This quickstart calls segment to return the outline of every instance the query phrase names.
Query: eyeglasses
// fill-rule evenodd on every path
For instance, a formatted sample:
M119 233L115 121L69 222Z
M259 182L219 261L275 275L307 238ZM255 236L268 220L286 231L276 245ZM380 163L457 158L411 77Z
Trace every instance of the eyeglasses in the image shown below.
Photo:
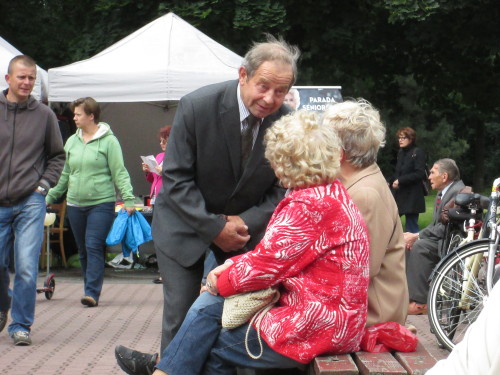
M401 136L397 138L400 140L404 140L409 138L405 136Z
M160 144L167 144L167 140L169 139L160 139Z

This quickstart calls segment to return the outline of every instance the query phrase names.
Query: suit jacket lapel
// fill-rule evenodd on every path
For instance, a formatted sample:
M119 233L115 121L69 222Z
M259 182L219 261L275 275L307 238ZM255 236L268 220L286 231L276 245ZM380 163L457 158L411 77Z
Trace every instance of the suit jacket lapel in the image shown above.
M245 179L252 174L256 167L261 164L264 157L264 149L265 147L263 143L264 136L266 131L272 124L276 120L276 115L271 115L263 119L262 123L259 127L258 133L256 138L252 152L248 161L247 167L243 172L240 180Z
M231 165L235 179L240 178L241 141L241 128L240 117L237 99L237 90L236 90L238 82L235 81L234 85L229 85L222 100L221 106L220 117L223 130L225 143L229 153Z

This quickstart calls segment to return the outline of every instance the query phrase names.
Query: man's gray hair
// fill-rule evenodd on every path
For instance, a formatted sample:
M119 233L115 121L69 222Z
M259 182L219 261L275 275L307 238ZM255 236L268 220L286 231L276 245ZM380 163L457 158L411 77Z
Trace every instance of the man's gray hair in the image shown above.
M445 173L447 173L450 180L452 181L456 181L460 180L460 172L458 167L456 163L453 159L448 158L444 158L436 161L434 164L438 166L438 170L440 174Z
M253 76L257 70L264 62L271 61L279 61L292 66L293 78L290 84L290 88L296 81L298 72L297 65L298 58L300 57L300 50L295 46L290 45L281 38L278 39L268 33L266 36L266 42L254 43L251 49L246 54L242 63L242 65L245 69L249 78Z

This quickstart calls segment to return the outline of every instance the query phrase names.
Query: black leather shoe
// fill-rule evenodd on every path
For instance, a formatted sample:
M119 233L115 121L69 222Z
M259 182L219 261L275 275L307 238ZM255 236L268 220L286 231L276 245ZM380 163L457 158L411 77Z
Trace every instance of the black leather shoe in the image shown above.
M150 375L154 372L156 363L158 358L158 353L153 354L143 353L119 345L115 347L115 356L118 364L121 368L125 372L130 375Z
M8 312L6 311L7 312L0 311L0 333L5 327L7 322Z

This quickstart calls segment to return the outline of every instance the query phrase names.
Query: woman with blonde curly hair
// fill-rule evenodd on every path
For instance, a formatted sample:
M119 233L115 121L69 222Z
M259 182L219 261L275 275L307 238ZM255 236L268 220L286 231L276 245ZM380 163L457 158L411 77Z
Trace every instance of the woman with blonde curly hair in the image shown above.
M159 356L140 353L120 346L115 349L119 365L129 374L150 373L156 368L155 374L236 374L236 367L257 368L293 368L309 362L318 355L358 351L366 320L368 277L368 259L369 245L366 227L360 213L338 179L341 150L336 133L319 124L317 113L298 111L277 121L265 134L266 156L283 186L288 188L288 193L278 205L269 223L264 237L254 250L232 258L212 271L207 278L207 292L202 293L190 309L179 331L167 348L163 351L161 361L155 365ZM260 349L256 325L247 323L232 330L220 329L224 298L235 294L264 289L271 286L276 287L280 293L279 301L261 318L259 333L263 341ZM258 353L261 349L262 355L259 360L252 359L246 352ZM249 328L249 338L244 338Z

